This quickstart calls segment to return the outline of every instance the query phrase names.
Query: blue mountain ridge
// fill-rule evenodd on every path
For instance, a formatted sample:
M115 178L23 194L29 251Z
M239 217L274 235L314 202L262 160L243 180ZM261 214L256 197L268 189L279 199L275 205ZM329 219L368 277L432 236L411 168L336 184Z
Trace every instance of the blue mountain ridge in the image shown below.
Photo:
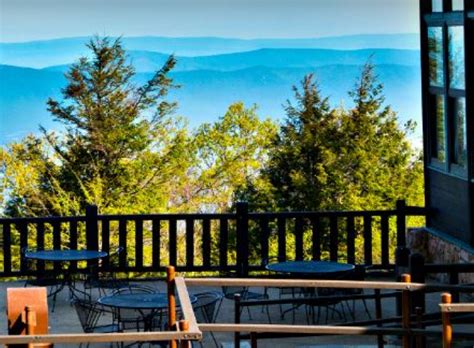
M352 50L368 48L386 48L419 50L419 34L365 34L361 35L299 39L242 39L207 37L185 37L181 38L163 37L123 37L122 41L125 49L130 50L152 51L167 54L173 53L179 56L205 56L257 50L263 48L310 48L331 49ZM0 64L32 67L39 68L55 65L69 64L88 53L88 49L85 45L91 37L74 37L49 40L14 43L0 43Z
M194 57L185 57L177 56L177 64L174 71L210 70L223 71L238 70L256 66L262 66L280 68L316 67L327 65L362 65L370 59L375 65L389 64L419 66L420 56L419 51L413 50L382 49L338 50L320 49L261 49L254 51L218 55ZM168 54L146 51L132 51L127 52L130 61L135 67L138 72L151 72L160 69L169 56ZM68 64L48 67L43 69L66 72L69 68Z
M332 105L336 106L342 103L351 106L346 92L353 87L356 78L360 73L361 65L348 65L334 64L312 67L282 67L254 66L236 70L226 71L207 70L177 71L170 74L181 88L171 91L170 98L179 102L178 114L186 116L190 121L191 126L195 127L204 122L211 122L224 113L229 105L236 101L244 101L247 105L258 104L258 114L280 120L284 117L283 104L293 96L291 87L298 84L305 74L314 73L324 96L329 96ZM35 69L0 65L0 143L4 144L19 138L31 132L37 132L39 123L48 129L57 129L61 126L53 120L46 110L47 97L60 98L60 89L65 86L66 81L61 71L45 69ZM376 67L380 80L384 83L387 102L400 112L400 119L402 123L409 119L420 120L421 106L419 68L415 66L390 64L381 64ZM151 71L136 74L136 81L142 83L152 76Z

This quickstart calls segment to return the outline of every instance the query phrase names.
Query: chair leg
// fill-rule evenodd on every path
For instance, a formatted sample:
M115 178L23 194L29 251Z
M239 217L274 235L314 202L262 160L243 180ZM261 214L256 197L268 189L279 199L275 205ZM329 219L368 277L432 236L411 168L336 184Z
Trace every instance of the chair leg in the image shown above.
M216 310L215 317L216 318L217 318L221 307L222 303L224 299L224 298L223 296L220 300Z
M269 305L264 306L266 307L266 311L269 323L269 324L273 324L272 323L269 310Z
M369 310L368 311L368 307L365 299L361 299L363 300L363 305L364 303L365 310L367 314L369 319L372 319L372 317Z

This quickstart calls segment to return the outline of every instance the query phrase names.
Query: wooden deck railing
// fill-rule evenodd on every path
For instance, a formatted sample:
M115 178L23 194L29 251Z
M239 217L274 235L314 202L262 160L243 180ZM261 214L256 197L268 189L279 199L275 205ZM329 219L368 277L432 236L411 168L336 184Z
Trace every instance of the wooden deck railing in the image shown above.
M185 286L197 286L201 287L218 286L276 287L331 288L349 288L381 290L395 290L401 292L402 315L399 319L399 327L382 327L383 321L378 310L376 319L371 326L332 325L288 325L260 324L222 323L198 324L200 331L227 332L234 333L236 347L240 347L240 333L245 332L249 333L252 348L257 348L258 334L268 334L264 337L284 337L285 333L292 336L325 334L332 335L371 335L378 336L378 347L384 347L383 335L394 335L402 337L402 344L404 348L411 347L425 347L423 340L413 338L436 337L441 339L443 333L437 329L432 330L417 327L413 325L413 311L411 307L412 298L415 293L422 291L440 291L444 289L443 285L412 283L410 275L404 274L399 282L361 281L312 280L276 279L250 279L246 278L236 279L209 278L195 279L185 279ZM459 291L472 291L472 288L452 285L447 288ZM473 305L460 305L451 307L447 307L444 311L454 308L464 308L458 310L474 309ZM463 336L474 338L474 332L462 332ZM416 315L417 324L423 324ZM266 303L266 301L253 301L259 304ZM237 305L235 311L240 313L240 309Z
M393 335L402 336L403 348L412 347L413 337L423 337L432 336L441 338L442 334L439 330L430 330L412 326L410 303L412 292L437 289L441 289L441 285L432 285L420 283L411 283L409 275L403 275L401 282L302 280L276 279L251 279L247 278L233 279L210 278L206 279L187 279L175 276L175 268L171 266L167 268L168 300L168 331L160 332L96 334L62 334L18 336L0 336L0 344L22 344L46 342L52 343L107 342L133 342L162 341L169 340L171 348L185 348L190 348L191 341L202 339L202 332L210 331L234 333L236 346L240 346L240 332L250 332L251 344L252 348L257 348L257 341L259 333L280 335L286 333L297 335L375 335L381 338L385 335ZM396 290L402 292L402 316L398 327L367 326L295 325L217 323L197 323L189 296L187 286L236 286L266 286L315 288L322 287L371 289L382 290ZM444 340L452 343L452 331L449 320L449 312L474 310L474 304L451 304L446 299L448 295L443 295L443 303L441 307L444 323L444 337L449 336L451 340ZM183 319L176 326L176 294L180 303ZM474 332L461 333L467 337L474 338ZM421 347L422 341L417 339L415 346ZM383 339L379 339L379 346L383 346ZM444 347L450 348L450 344Z
M451 320L451 313L474 313L474 303L452 303L452 299L451 294L445 292L442 296L442 302L440 305L442 315L443 335L443 348L451 348L453 344L453 330Z
M134 272L141 273L164 272L166 265L175 265L177 271L203 272L216 271L225 273L232 272L245 277L252 271L264 270L265 263L274 258L283 261L289 259L325 259L369 266L390 270L394 268L397 250L405 249L406 217L411 216L425 216L428 210L424 208L407 206L400 200L394 210L303 212L249 213L247 203L238 203L235 213L211 214L153 214L131 215L99 215L96 207L88 207L85 216L65 217L0 218L0 233L3 239L0 251L0 276L12 277L45 272L45 264L40 261L32 271L21 257L20 252L23 248L72 249L82 248L110 251L120 246L124 249L119 255L118 263L110 265L106 261L100 266L114 272ZM73 263L71 267L81 271L86 265ZM401 263L408 266L408 259L399 257ZM357 245L363 245L359 252Z

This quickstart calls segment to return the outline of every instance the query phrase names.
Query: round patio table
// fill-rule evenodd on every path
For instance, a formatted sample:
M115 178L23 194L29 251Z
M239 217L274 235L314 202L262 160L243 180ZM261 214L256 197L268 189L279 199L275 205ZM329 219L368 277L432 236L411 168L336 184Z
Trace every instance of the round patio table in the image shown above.
M336 279L354 270L355 266L351 264L326 261L289 261L285 262L281 262L268 264L266 267L267 270L274 272L313 278Z
M89 250L26 250L23 256L27 259L57 263L61 265L68 262L86 261L97 260L105 257L109 254L105 251ZM87 297L87 295L83 290L76 287L72 275L72 270L70 268L62 268L61 272L63 275L63 279L59 281L59 286L56 287L56 289L51 291L48 296L53 298L53 302L52 311L54 312L56 300L56 295L60 292L67 286L70 292L70 299L77 297L77 293ZM53 281L52 286L56 286L58 281Z
M168 296L164 293L133 293L129 294L122 294L106 296L100 298L96 301L101 305L114 308L118 310L122 309L135 310L139 313L143 321L145 331L149 331L153 329L153 320L156 316L158 312L165 311L168 307ZM198 299L196 296L190 295L190 299L191 303L196 303ZM179 298L176 296L176 305L179 306Z
M108 253L103 251L89 250L31 250L27 250L24 254L25 258L44 261L57 262L85 261L98 259L106 257Z
M156 309L154 310L166 309L168 306L168 299L167 294L163 293L133 293L129 294L123 294L100 297L97 302L103 305L111 307L129 309ZM191 303L195 303L197 300L197 296L190 295L190 299ZM179 300L176 296L177 304L179 307Z

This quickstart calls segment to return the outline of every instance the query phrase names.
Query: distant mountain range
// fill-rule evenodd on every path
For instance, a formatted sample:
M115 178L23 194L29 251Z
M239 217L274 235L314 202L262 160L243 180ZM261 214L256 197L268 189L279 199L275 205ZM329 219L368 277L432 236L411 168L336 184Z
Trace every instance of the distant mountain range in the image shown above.
M319 48L341 50L354 50L366 48L386 48L419 50L419 36L415 34L394 34L390 35L382 34L380 35L359 35L305 39L254 39L246 40L242 39L207 37L172 38L166 37L123 37L122 41L125 49L130 50L150 51L181 56L199 56L223 54L257 50L263 48ZM65 38L50 40L15 43L0 43L0 64L40 68L55 65L69 64L75 61L78 57L86 55L88 51L85 45L91 37L77 37L75 38Z
M169 95L179 103L178 114L187 116L192 126L215 120L224 113L229 105L236 101L243 101L248 105L256 103L259 107L259 115L281 119L285 116L282 104L292 97L291 87L300 82L306 73L314 73L325 96L329 96L333 105L343 104L351 105L346 92L352 88L362 66L369 57L376 63L380 81L384 83L387 102L400 112L402 123L408 119L420 120L420 92L419 51L415 49L399 48L372 48L344 49L344 44L350 42L355 45L363 36L306 40L245 40L205 38L194 39L138 38L124 38L125 47L131 48L129 56L138 73L136 77L137 82L145 82L163 63L170 53L163 48L166 42L169 49L176 42L175 52L188 53L202 46L199 52L208 54L192 57L178 56L178 64L171 77L182 87ZM48 128L59 128L58 124L53 122L45 107L48 97L60 98L60 90L67 83L63 75L78 50L86 51L82 46L86 38L78 38L21 44L0 44L0 87L0 144L20 138L29 132L37 132L39 123ZM256 41L268 45L291 45L298 48L257 47L252 51L218 54L209 54L211 50L221 51L257 45ZM314 44L319 41L342 49L328 49L300 47L304 42ZM411 35L391 36L395 44L409 46ZM382 43L382 36L367 36L368 44ZM59 46L72 48L56 55ZM164 52L152 52L160 44ZM48 46L52 50L47 54ZM147 41L150 45L143 47Z

